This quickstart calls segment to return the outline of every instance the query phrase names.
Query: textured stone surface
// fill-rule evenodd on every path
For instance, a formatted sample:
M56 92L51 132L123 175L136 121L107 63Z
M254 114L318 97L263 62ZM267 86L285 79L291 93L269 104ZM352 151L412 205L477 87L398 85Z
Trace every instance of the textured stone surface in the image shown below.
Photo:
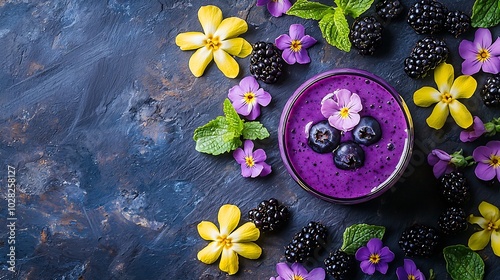
M182 52L175 44L175 36L180 32L201 30L196 14L205 1L134 1L130 0L88 1L63 0L34 1L0 0L0 129L1 187L5 190L8 164L17 168L17 273L8 272L6 263L7 243L5 199L0 208L0 279L268 279L275 274L275 263L284 260L284 247L299 229L311 220L323 222L329 229L329 239L324 251L306 263L309 268L320 266L329 251L341 246L343 229L353 223L368 223L386 226L387 230L384 241L397 255L386 276L378 275L370 277L358 272L355 279L395 279L395 268L403 264L403 254L396 243L403 228L417 222L437 225L437 216L444 207L438 196L431 168L425 162L426 155L435 147L451 152L463 148L466 154L471 154L474 147L487 142L484 138L473 144L462 144L458 139L460 129L450 120L442 130L434 131L424 124L431 108L418 108L413 104L412 93L424 85L435 86L432 77L416 81L406 77L401 62L410 52L414 43L421 38L402 19L387 25L383 46L374 57L363 57L354 52L344 53L326 44L315 21L288 16L273 19L264 7L255 7L255 1L211 1L222 8L225 17L238 16L248 21L249 31L242 36L251 42L271 41L288 30L290 23L301 23L318 42L309 51L312 64L289 66L284 79L276 85L262 85L273 97L271 104L262 110L260 121L269 129L271 137L255 144L266 150L274 172L266 178L246 179L241 177L239 167L229 154L214 157L196 152L192 135L195 128L222 114L222 103L229 89L248 73L249 58L238 60L242 70L237 79L227 79L212 63L201 78L194 78L187 67L192 51ZM287 173L279 155L277 131L281 112L288 98L301 83L321 72L342 66L367 70L385 79L396 88L407 102L415 124L415 150L411 163L400 182L386 194L370 202L352 206L335 205L313 197L298 186ZM257 243L264 249L261 258L253 261L240 258L240 271L232 278L219 271L217 264L206 265L196 260L196 253L208 243L199 237L195 226L202 220L216 221L217 211L223 203L239 205L244 215L262 200L275 197L290 207L293 217L288 227L278 233L262 235ZM466 212L478 214L477 205L483 199L500 206L499 186L483 183L474 177L473 167L465 170L473 188L473 201L467 205ZM425 273L434 268L438 279L449 279L442 254L427 259L414 258ZM498 115L498 111L483 106L477 90L471 99L464 101L473 113L486 120ZM489 247L479 253L486 263L486 279L495 279L499 271L498 260ZM458 40L449 35L442 35L453 53L447 61L453 64L458 75L462 61L458 54ZM474 230L470 226L467 232L445 241L446 245L465 244ZM446 4L470 13L473 1L442 1ZM477 77L481 87L486 76L480 73ZM472 41L473 30L462 36ZM495 37L500 35L500 28L493 28ZM412 1L402 1L407 7ZM2 199L7 191L0 191Z

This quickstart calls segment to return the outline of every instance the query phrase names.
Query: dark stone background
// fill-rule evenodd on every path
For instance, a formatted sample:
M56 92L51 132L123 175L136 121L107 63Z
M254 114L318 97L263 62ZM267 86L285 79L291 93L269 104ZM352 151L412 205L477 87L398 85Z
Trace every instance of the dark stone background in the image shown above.
M6 201L2 199L0 209L0 279L267 279L276 275L275 264L284 260L284 247L298 230L311 220L323 222L329 228L329 239L325 249L306 264L309 268L320 266L327 252L339 248L345 227L357 223L378 224L387 228L384 241L397 255L386 275L365 276L360 270L355 279L396 279L395 269L403 263L403 254L396 243L403 228L417 222L437 225L437 217L444 205L439 198L431 168L426 163L426 155L435 147L451 152L462 148L468 156L476 146L488 142L485 138L472 144L462 144L458 139L460 129L451 119L442 130L434 131L424 123L432 108L417 108L412 101L413 92L424 85L435 86L432 77L412 81L403 71L402 61L420 37L402 19L386 26L385 40L375 57L362 57L354 51L345 53L326 44L315 21L289 16L272 18L265 7L255 7L255 1L174 1L170 0L144 1L120 0L96 1L55 0L39 1L0 0L0 149L2 198L6 196L7 164L17 168L17 197L16 274L7 271ZM282 109L288 98L299 85L315 74L340 66L368 70L385 79L397 89L406 101L413 116L415 127L415 149L411 163L400 182L384 195L368 203L350 206L335 205L313 197L298 186L287 173L279 155L277 130ZM192 136L195 128L222 114L222 103L229 89L248 73L249 58L237 59L242 70L236 79L227 79L212 63L201 78L195 78L188 69L188 61L193 52L180 50L175 44L175 36L181 32L202 30L197 18L198 7L212 3L222 8L224 17L239 16L248 22L250 30L242 36L250 42L271 41L288 30L290 24L301 23L319 42L309 49L312 64L290 66L281 82L274 85L261 84L273 97L271 104L262 110L261 121L272 134L267 140L256 142L256 146L266 150L274 172L266 178L248 179L241 177L239 167L230 154L215 157L195 152ZM216 221L218 208L226 202L240 206L245 221L247 211L269 197L275 197L290 207L293 217L288 227L277 233L262 235L257 243L264 249L259 260L240 259L240 271L232 278L219 271L218 264L204 265L195 256L208 243L199 237L195 226L202 220ZM473 200L466 208L466 212L478 214L477 206L483 199L500 206L499 185L481 182L474 177L473 167L465 171L472 185ZM429 269L434 269L438 279L449 279L441 253L429 259L413 258L428 276ZM478 89L472 98L464 102L474 114L487 121L499 113L482 105ZM500 271L499 260L488 247L479 253L486 263L486 279L495 279ZM448 60L453 65L458 76L462 60L458 54L459 39L442 34L452 52ZM450 7L470 13L473 1L442 0ZM475 229L470 226L467 232L446 240L445 245L464 244ZM482 87L486 74L477 74L478 84ZM474 30L462 36L472 41ZM500 35L499 27L492 29L495 37ZM402 1L407 7L415 1Z

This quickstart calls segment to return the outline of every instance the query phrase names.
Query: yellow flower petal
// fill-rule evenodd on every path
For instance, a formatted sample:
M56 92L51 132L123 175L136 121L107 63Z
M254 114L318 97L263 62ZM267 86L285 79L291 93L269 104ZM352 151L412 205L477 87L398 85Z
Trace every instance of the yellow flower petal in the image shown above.
M203 239L212 241L216 240L219 235L219 231L215 224L211 222L207 221L203 221L198 224L197 228L200 235Z
M471 114L466 107L466 106L457 100L453 100L453 101L449 103L449 107L450 113L453 118L457 124L461 127L465 129L469 127L473 124L473 118Z
M486 230L482 230L471 235L468 242L468 247L475 251L484 249L489 242L490 241L491 231Z
M224 247L222 243L216 242L212 242L200 251L198 252L197 257L200 261L206 264L211 264L215 262L219 257Z
M239 35L244 33L248 30L248 26L246 22L242 19L235 17L230 17L223 20L222 21L218 27L214 34L214 36L219 36L220 40L223 40L236 37Z
M444 62L439 65L438 65L434 71L434 78L439 91L440 92L442 93L449 92L450 89L454 79L454 70L452 65Z
M221 260L219 266L220 270L226 272L230 275L231 275L235 274L238 270L239 262L237 253L231 249L224 248L222 254Z
M426 120L427 123L431 128L438 129L442 128L446 120L449 113L448 106L447 104L443 102L438 102L440 103L437 103L433 110L431 114Z
M499 219L500 215L500 212L498 207L496 207L496 206L484 201L482 201L479 206L479 211L484 218L489 221L495 222Z
M251 45L248 41L244 40L240 53L236 55L237 57L244 58L251 54L251 53L253 49Z
M189 61L189 67L194 76L199 77L203 74L207 66L213 58L213 54L211 50L205 47L198 49L191 57Z
M413 98L415 105L423 107L429 107L429 106L438 102L441 101L441 93L437 90L431 87L426 86L421 88L414 93Z
M230 54L235 56L239 54L243 46L243 43L244 39L240 38L232 38L234 39L230 39L222 41L221 44L220 48Z
M231 249L232 249L237 253L243 257L247 258L248 259L258 259L262 253L262 249L256 244L252 242L248 242L246 243L233 243Z
M472 224L476 224L480 226L483 230L484 229L488 226L489 221L481 217L470 215L467 220L468 220L468 222Z
M214 52L214 60L217 65L218 68L222 71L225 76L231 78L235 78L239 73L239 66L235 59L223 50L220 49Z
M199 32L184 32L186 33L181 33L176 36L176 45L180 47L181 50L190 50L197 49L206 45L205 44L206 37L203 33Z
M493 231L491 237L491 246L495 255L498 256L500 256L500 232L496 231Z
M228 236L230 237L233 243L244 242L255 241L259 238L260 234L260 230L256 228L255 224L251 222L247 222L232 233Z
M470 98L474 93L477 87L477 81L471 76L465 75L461 75L463 76L460 76L454 81L450 91L451 96L456 99L465 98Z
M206 6L201 6L198 12L198 17L203 29L205 34L208 35L212 35L216 32L217 28L220 24L223 18L222 11L217 6L210 5Z
M220 207L218 214L218 220L220 227L220 234L223 235L227 236L236 228L238 224L240 219L241 213L240 209L237 206L233 205L227 204Z

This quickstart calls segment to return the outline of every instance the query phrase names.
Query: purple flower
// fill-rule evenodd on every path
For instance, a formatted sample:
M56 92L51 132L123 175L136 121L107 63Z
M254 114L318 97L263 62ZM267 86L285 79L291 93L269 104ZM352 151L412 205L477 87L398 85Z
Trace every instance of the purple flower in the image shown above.
M303 25L299 24L292 24L289 29L289 35L285 34L279 36L275 41L276 46L283 51L282 56L285 61L289 64L299 63L300 64L306 64L310 62L310 58L308 54L307 49L313 45L318 41L310 36L305 34L305 29Z
M410 259L404 259L404 265L403 267L399 267L396 269L396 273L398 278L398 280L406 280L410 279L415 280L424 280L426 279L423 273L417 268L415 263Z
M241 173L243 177L250 177L254 178L258 176L265 176L271 173L271 166L264 162L267 157L265 151L262 149L258 149L253 152L254 144L251 140L245 140L243 149L238 148L233 152L233 156L236 161L241 165Z
M439 178L445 174L451 173L455 168L455 167L451 162L452 158L449 154L442 150L438 149L435 149L431 151L431 152L428 156L427 160L429 165L433 166L433 173L436 178Z
M460 140L463 142L471 142L482 136L486 131L485 125L484 124L480 118L476 116L474 116L473 120L473 124L469 129L465 130L460 133Z
M486 181L492 180L496 177L500 182L500 141L490 141L484 146L480 146L476 148L473 152L473 157L477 164L475 171L476 176L480 179Z
M360 119L359 111L361 111L363 107L359 95L355 93L351 93L348 89L339 89L332 93L328 94L322 99L321 106L321 112L324 117L328 119L330 125L342 131L350 131L359 123Z
M262 6L267 5L267 8L271 15L275 17L279 17L281 16L289 10L292 5L290 1L288 0L257 0L257 6Z
M475 33L474 41L462 40L459 46L459 54L465 60L462 64L462 74L471 75L477 73L482 69L484 72L496 74L500 72L500 41L498 38L492 45L492 35L488 28L479 28Z
M275 277L271 277L270 280L294 280L298 279L305 280L325 280L325 272L323 268L315 268L309 272L299 263L293 263L291 268L285 263L278 263L276 266L276 270L279 276Z
M266 106L270 103L271 99L271 95L260 87L256 79L252 76L247 76L240 81L239 85L233 86L229 91L228 96L231 101L233 106L238 113L244 116L249 120L255 120L260 114L260 106Z
M373 275L377 269L381 274L386 274L388 267L388 263L394 260L395 255L387 246L383 247L383 244L381 240L377 238L373 238L368 241L367 245L358 249L355 254L356 259L361 262L360 267L362 271L366 274Z

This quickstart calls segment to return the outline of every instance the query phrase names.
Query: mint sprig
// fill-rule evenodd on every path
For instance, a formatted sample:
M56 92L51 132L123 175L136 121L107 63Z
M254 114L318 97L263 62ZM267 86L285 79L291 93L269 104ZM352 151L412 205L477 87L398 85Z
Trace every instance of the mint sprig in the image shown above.
M349 15L356 19L358 17L363 13L370 8L374 0L334 0L336 7L326 5L319 3L306 0L297 0L287 12L288 15L293 15L301 18L317 20L323 36L329 44L345 52L349 52L351 48L351 44L348 36L350 31L346 16Z
M345 229L343 236L343 243L341 247L341 250L348 254L354 254L360 247L365 246L370 239L375 238L382 239L385 233L385 227L381 226L372 225L364 224L355 224Z
M500 0L475 0L472 10L471 23L472 26L477 28L480 27L486 28L494 26L500 23Z
M443 248L443 254L446 261L446 268L453 280L479 280L483 279L484 275L484 269L485 267L484 262L480 256L469 248L463 245L454 245Z
M195 149L200 152L215 155L222 154L234 150L242 145L242 139L240 138L252 140L269 138L269 133L265 127L258 121L246 122L240 118L229 99L225 99L223 106L224 116L219 116L206 124L195 129L193 138L196 143Z

